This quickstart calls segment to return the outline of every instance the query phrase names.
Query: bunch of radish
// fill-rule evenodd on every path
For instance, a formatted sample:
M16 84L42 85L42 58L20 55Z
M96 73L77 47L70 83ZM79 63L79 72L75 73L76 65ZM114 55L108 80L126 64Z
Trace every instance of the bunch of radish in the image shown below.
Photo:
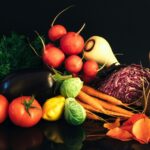
M67 30L64 26L59 24L55 24L56 19L65 11L74 6L69 6L59 13L58 14L54 19L48 31L48 37L51 42L47 44L45 44L40 35L37 33L42 42L43 46L43 50L42 59L45 64L50 67L57 69L61 68L63 66L67 72L68 72L74 75L82 77L82 79L86 82L88 82L95 77L97 73L99 68L98 64L94 61L90 60L84 60L83 51L85 44L84 39L80 34L80 33L83 29L85 26L85 22L79 31L77 32L67 31ZM59 47L56 47L55 44L56 40L59 44Z

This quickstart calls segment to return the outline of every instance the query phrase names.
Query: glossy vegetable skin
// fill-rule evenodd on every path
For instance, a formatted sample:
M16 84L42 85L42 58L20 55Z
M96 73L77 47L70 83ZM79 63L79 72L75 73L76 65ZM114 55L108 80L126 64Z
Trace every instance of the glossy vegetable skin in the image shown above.
M7 117L8 113L8 108L9 104L7 98L0 94L0 124L4 122Z
M49 121L55 121L60 119L63 113L65 104L65 97L64 97L60 95L53 97L47 100L46 101L43 106L43 116L42 118Z
M29 96L21 96L19 97L18 97L14 99L13 100L9 105L8 111L10 120L16 125L22 127L31 127L35 125L41 120L42 116L42 108L38 101L33 97Z
M53 74L49 71L45 70L24 70L11 74L4 79L0 84L0 93L6 96L8 99L10 101L15 98L20 96L27 95L29 96L34 95L36 99L37 98L40 103L42 103L46 100L45 99L52 97L54 94L54 82L51 76Z

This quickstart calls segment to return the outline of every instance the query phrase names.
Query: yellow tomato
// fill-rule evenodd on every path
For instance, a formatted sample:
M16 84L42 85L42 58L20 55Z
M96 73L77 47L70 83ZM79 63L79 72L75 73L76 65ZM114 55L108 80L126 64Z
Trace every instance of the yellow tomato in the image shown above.
M46 101L43 106L43 114L42 118L46 120L52 121L56 121L56 120L60 119L63 113L65 102L65 97L64 97L60 95L55 97L54 97L47 100Z

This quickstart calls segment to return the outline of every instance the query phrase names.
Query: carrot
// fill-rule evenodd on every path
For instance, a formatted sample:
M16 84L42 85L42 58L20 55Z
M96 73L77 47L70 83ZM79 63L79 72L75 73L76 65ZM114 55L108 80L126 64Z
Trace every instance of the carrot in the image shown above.
M120 127L120 118L116 118L116 120L115 121L110 123L108 122L109 123L104 123L103 127L109 129L109 130L117 127Z
M86 103L84 103L79 100L77 100L79 104L80 103L86 110L92 111L90 112L103 113L110 116L114 116L117 117L115 116L120 117L130 118L132 116L124 114L123 114L116 112L115 112L108 110L104 110L104 112L101 111L94 108Z
M94 112L103 112L101 111L100 111L94 108L86 103L81 102L81 101L76 99L79 104L80 102L80 106L81 105L87 110Z
M101 117L95 114L90 111L86 110L86 114L88 119L90 119L98 121L102 121L106 122L106 120L105 120Z
M127 110L115 105L108 103L98 99L98 98L93 97L87 94L82 91L80 91L79 95L76 97L78 98L83 102L88 104L95 108L96 109L101 111L106 114L108 113L104 110L109 110L114 112L118 112L118 113L127 115L131 117L134 113L131 113L133 112Z
M116 98L106 94L94 89L95 88L93 88L89 86L84 85L82 89L82 91L90 95L104 100L116 105L125 105L121 102L122 101Z
M78 96L76 97L79 98L82 102L86 103L94 108L99 111L103 111L101 112L105 113L105 110L100 103L97 102L99 101L95 101L93 102L94 97L92 97L88 95L82 91L80 91Z

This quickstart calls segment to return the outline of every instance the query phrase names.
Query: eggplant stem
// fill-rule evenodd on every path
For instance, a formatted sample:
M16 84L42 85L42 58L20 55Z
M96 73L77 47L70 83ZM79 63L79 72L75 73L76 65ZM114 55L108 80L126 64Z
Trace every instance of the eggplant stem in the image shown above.
M56 15L51 24L51 27L53 27L56 20L62 13L66 11L72 7L76 6L75 5L72 5L68 6L68 7L64 9Z

